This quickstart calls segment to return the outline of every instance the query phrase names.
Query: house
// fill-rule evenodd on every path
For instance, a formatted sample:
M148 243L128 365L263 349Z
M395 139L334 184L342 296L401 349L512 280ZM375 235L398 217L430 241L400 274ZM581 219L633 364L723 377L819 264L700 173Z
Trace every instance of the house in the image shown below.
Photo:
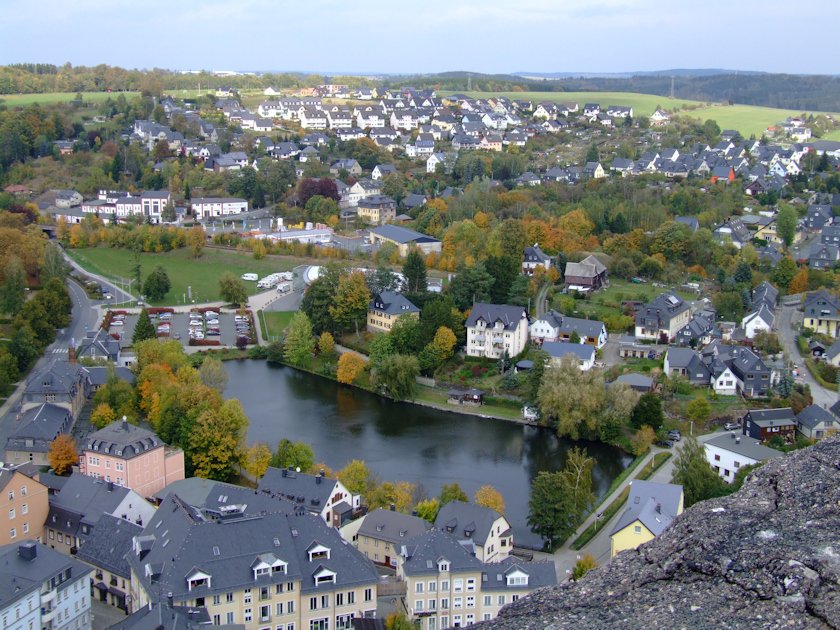
M402 227L394 225L383 225L370 230L369 235L372 244L376 246L386 243L392 243L397 246L401 257L405 257L411 247L416 247L425 255L431 253L441 253L442 242L430 236Z
M732 218L714 229L713 233L714 237L719 241L723 243L730 243L739 249L752 240L753 235L740 218Z
M372 297L368 310L367 329L371 332L389 332L397 319L403 316L409 316L419 320L420 309L413 304L406 298L402 294L390 291L384 291Z
M830 346L824 351L823 355L826 361L832 365L836 367L840 367L840 340L837 340Z
M293 508L271 512L250 511L247 504L226 505L217 519L185 504L177 495L170 494L140 535L135 537L127 556L131 571L131 611L149 607L165 592L168 602L181 606L204 608L213 625L234 625L250 630L281 625L285 628L350 628L352 618L374 616L376 608L378 575L373 564L316 516Z
M78 359L87 358L94 360L105 360L114 364L118 364L120 360L120 342L108 334L104 329L99 328L94 331L88 331L85 337L81 342L79 347L76 351L76 356Z
M49 511L45 526L45 544L64 553L73 554L83 545L103 515L108 514L141 525L148 523L154 513L154 507L142 497L130 489L118 486L111 482L105 482L82 474L74 473L67 480L58 492L49 496Z
M758 309L746 315L741 321L741 328L743 328L746 338L750 339L754 339L759 332L769 332L772 330L775 318L773 311L769 309L763 302Z
M714 312L697 312L691 319L688 324L678 331L675 338L675 343L679 345L695 347L704 345L710 342L720 334L715 325L714 316Z
M742 429L743 435L762 442L766 442L775 437L781 437L785 442L793 443L797 429L797 418L792 409L787 407L772 409L749 410L742 420Z
M808 207L806 216L804 220L804 224L807 229L814 231L822 230L826 226L832 223L834 215L831 206L827 204L815 204Z
M743 437L733 432L728 434L724 433L705 442L704 447L707 460L714 470L728 483L732 483L740 467L756 464L783 456L783 452L764 446L754 439Z
M661 294L653 300L639 308L636 312L635 321L635 337L642 339L648 339L665 342L674 339L678 331L690 321L690 309L688 304L674 293L667 292Z
M498 359L504 356L513 357L523 352L528 340L528 319L526 309L518 306L474 303L466 322L467 336L466 352L468 356L477 356Z
M43 403L36 406L30 406L18 416L17 424L13 427L5 445L5 461L15 464L30 463L37 466L49 466L48 453L53 442L59 435L69 433L74 421L73 413L65 406L52 403Z
M828 410L815 404L812 404L801 411L797 416L797 430L800 435L806 439L819 440L824 438L837 432L840 427L840 423L836 417Z
M717 166L712 169L711 176L711 183L714 184L718 182L722 182L727 184L735 180L735 170L730 166Z
M564 280L568 289L580 291L595 291L608 284L608 275L606 267L598 258L593 255L589 255L578 263L570 262L566 263L564 274Z
M583 168L583 172L585 177L591 179L598 179L606 177L606 173L602 165L598 162L587 162Z
M284 497L290 500L296 500L300 507L319 516L328 524L338 527L351 516L353 511L359 508L361 500L359 495L354 495L338 480L327 478L323 471L316 475L299 472L292 467L281 469L270 466L259 482L257 490L269 496Z
M33 539L44 543L43 528L49 510L48 487L40 482L37 467L29 464L16 465L0 464L0 546L28 539Z
M357 177L362 174L362 169L359 163L355 159L351 159L341 159L333 163L330 167L330 174L334 176L340 176L341 171L345 171L349 174Z
M446 532L432 530L408 541L401 548L397 564L397 579L406 586L405 604L409 618L421 630L436 630L471 626L476 622L493 620L504 605L514 602L540 587L555 585L557 581L554 563L550 561L527 562L513 557L494 563L483 562L470 552L469 547L459 542Z
M567 341L576 333L579 339L579 343L593 345L597 348L601 348L606 343L608 336L605 324L598 320L590 320L565 316L552 309L531 323L529 333L531 339L540 343L544 342Z
M653 114L649 118L650 125L654 127L663 126L667 125L670 121L670 115L665 111L658 107Z
M683 512L684 502L683 488L679 485L637 479L632 481L625 509L621 514L610 535L611 544L610 551L611 557L626 549L635 549L658 536Z
M380 180L385 178L386 176L397 173L396 167L392 164L380 164L375 166L371 174L371 179L376 180Z
M205 220L209 218L225 216L233 214L239 214L248 211L248 201L240 198L224 198L210 197L208 198L196 198L191 200L190 204L193 213L198 220Z
M45 547L32 540L25 541L0 547L0 564L3 568L0 574L0 617L3 621L3 627L10 630L53 629L71 629L88 630L92 629L91 599L88 581L92 571L79 561Z
M746 397L765 396L769 395L772 387L778 379L778 374L769 368L757 354L748 347L723 344L718 338L709 344L702 350L704 363L708 366L712 377L712 385L716 393L724 395L734 395L739 394Z
M367 224L381 225L393 221L396 217L396 201L389 196L378 194L359 199L357 206L357 216Z
M541 250L536 242L533 246L524 247L524 259L522 263L522 273L529 275L533 275L538 267L541 267L547 271L551 266L552 258Z
M24 391L21 400L21 411L25 412L29 409L46 403L65 408L70 412L73 418L77 418L89 392L89 381L87 373L84 368L73 362L57 359L52 359L43 368L32 372L27 379Z
M643 393L649 392L653 390L654 382L652 378L641 374L633 373L625 373L616 378L615 382L627 385L631 389L638 392Z
M830 270L835 266L840 258L840 246L816 241L811 243L809 250L808 264L810 268L820 270Z
M451 535L458 541L473 543L476 558L480 561L489 563L504 560L513 550L513 536L510 524L504 516L489 508L472 503L456 500L442 505L434 521L434 527Z
M129 423L124 417L91 434L82 448L79 473L132 489L140 495L148 498L171 483L185 477L184 453L181 449L168 446L160 440L154 432Z
M751 303L753 309L757 309L762 305L766 306L772 312L775 308L778 297L778 289L768 282L764 281L752 290Z
M559 366L563 360L569 357L575 362L581 371L587 371L593 368L595 363L596 351L594 346L586 344L579 344L560 342L544 342L541 349L548 354L552 365Z
M834 295L824 289L806 294L804 302L804 315L802 325L816 333L822 333L834 338L840 337L840 300Z
M427 532L433 525L422 518L387 509L378 508L342 528L342 535L358 549L367 558L376 564L396 569L398 556L402 546L408 541Z
M695 386L707 387L709 385L711 376L709 368L705 365L700 354L694 350L687 348L670 347L667 351L664 360L663 372L669 377L678 376L685 378L690 383Z
M432 174L437 172L439 164L444 174L451 174L455 161L455 157L444 153L434 153L426 159L426 172Z
M86 539L85 544L77 551L76 558L93 567L93 572L91 582L92 592L97 599L127 612L128 608L127 598L130 591L130 567L125 556L127 550L131 549L133 539L141 533L143 528L135 523L105 513Z

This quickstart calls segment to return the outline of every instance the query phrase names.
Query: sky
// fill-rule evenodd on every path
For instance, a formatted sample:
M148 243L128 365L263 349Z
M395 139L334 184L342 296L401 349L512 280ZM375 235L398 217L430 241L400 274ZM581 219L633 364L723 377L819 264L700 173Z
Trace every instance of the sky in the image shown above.
M686 68L716 68L810 74L840 74L840 56L836 52L837 31L840 26L840 2L833 0L626 0L306 0L3 0L3 17L0 23L0 64L27 62L82 65L108 64L128 68L166 68L176 70L298 71L303 72L409 74L463 70L487 73L538 72L623 72Z

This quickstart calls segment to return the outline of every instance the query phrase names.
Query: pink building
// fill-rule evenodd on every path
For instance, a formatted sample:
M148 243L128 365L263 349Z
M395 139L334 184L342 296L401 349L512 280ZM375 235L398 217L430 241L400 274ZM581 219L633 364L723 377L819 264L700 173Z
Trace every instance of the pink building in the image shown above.
M184 454L182 450L167 446L152 431L130 424L123 418L90 435L80 458L80 473L114 483L133 490L143 497L150 498L156 493L171 483L185 478Z

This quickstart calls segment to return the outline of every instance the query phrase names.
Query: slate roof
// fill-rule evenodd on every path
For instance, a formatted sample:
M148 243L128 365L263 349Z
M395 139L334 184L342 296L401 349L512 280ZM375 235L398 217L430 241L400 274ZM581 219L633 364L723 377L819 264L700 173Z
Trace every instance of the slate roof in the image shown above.
M593 255L589 255L579 263L570 262L566 263L564 276L585 277L593 278L606 271L606 267L601 263L599 259Z
M57 575L66 571L70 572L70 579L58 586L59 591L65 590L70 585L89 574L92 570L69 556L34 541L27 541L23 543L14 543L0 547L0 609L4 610L10 605L37 589ZM20 548L24 545L33 545L35 556L31 561L20 556Z
M149 430L132 424L126 421L118 420L95 432L89 436L84 450L117 456L126 459L130 459L149 451L164 446L163 442L159 439L155 433Z
M393 291L384 291L372 297L368 310L378 310L386 313L390 315L399 315L411 313L419 313L421 310L401 294Z
M824 317L837 317L840 310L840 300L834 295L823 289L807 294L804 303L804 309L805 317L813 317L817 318ZM822 312L827 310L827 314Z
M541 349L553 358L561 359L568 355L572 355L579 360L584 362L593 360L596 351L594 345L562 342L544 342Z
M625 384L634 389L641 389L648 390L652 387L653 379L647 376L641 374L631 373L623 374L616 378L616 382Z
M87 356L96 357L107 357L110 361L115 361L119 355L120 347L119 341L110 336L105 330L100 328L95 331L89 331L86 336L81 342L77 354L79 358Z
M407 515L399 512L378 508L365 516L357 534L368 536L397 544L401 544L428 531L433 526L429 522L416 516Z
M527 323L527 315L525 309L519 306L490 304L486 303L474 303L471 309L470 315L466 323L466 327L474 327L480 319L488 326L494 326L496 322L501 322L505 330L516 330L524 317Z
M132 491L127 488L78 473L74 473L68 479L60 491L50 497L50 507L47 524L66 533L81 537L80 526L84 524L89 525L97 525L101 517L106 514L112 514ZM138 503L144 500L137 494Z
M524 248L524 262L533 262L542 263L551 261L551 257L542 251L536 242L533 246L529 246Z
M795 424L797 419L792 409L788 407L782 408L755 410L751 410L746 414L744 425L749 421L757 425L762 427L781 426Z
M812 404L801 411L797 416L797 420L799 424L804 426L809 429L813 430L822 423L826 423L833 424L836 420L832 413L826 409L816 404Z
M78 559L127 579L130 579L130 567L125 557L126 552L131 549L133 537L139 535L142 531L142 527L126 520L108 514L104 514L78 551L77 555Z
M626 507L613 529L611 535L616 533L638 520L655 536L661 534L670 524L678 514L683 490L682 486L636 479L632 481Z
M26 379L26 394L70 394L75 392L77 383L85 378L84 369L80 366L61 359L53 359L42 369L34 372Z
M432 237L403 227L392 225L384 225L370 229L371 232L382 237L400 244L404 244L416 242L427 243L441 242Z
M672 318L680 314L690 307L678 296L672 293L662 293L653 300L637 310L635 322L637 326L641 326L649 330L666 327Z
M321 478L318 476L292 470L269 467L257 486L258 490L264 493L277 495L296 500L300 497L304 498L302 504L309 510L320 513L329 500L336 485L336 480L325 477Z
M211 622L209 614L205 607L172 606L164 599L140 608L135 612L116 623L108 627L108 630L206 630ZM244 630L245 625L233 625L221 624L213 628L224 630Z
M91 385L100 386L107 384L109 366L91 366L86 368ZM129 367L118 367L114 368L118 378L127 382L133 385L135 383L136 377Z
M19 422L8 440L18 440L26 438L38 440L53 440L66 424L70 411L63 407L49 403L45 403L36 407L32 407L23 413Z
M713 446L729 451L756 461L764 461L777 458L785 455L782 452L762 445L754 439L744 436L736 436L733 434L724 433L719 436L706 441L706 445ZM741 437L740 442L736 437Z
M453 530L450 532L459 539L468 538L483 546L491 532L494 523L500 516L496 511L476 504L459 501L451 501L440 508L434 524L437 529Z
M775 307L779 292L773 285L766 281L764 281L752 290L752 305L755 307L762 303L767 305L770 309L774 309Z

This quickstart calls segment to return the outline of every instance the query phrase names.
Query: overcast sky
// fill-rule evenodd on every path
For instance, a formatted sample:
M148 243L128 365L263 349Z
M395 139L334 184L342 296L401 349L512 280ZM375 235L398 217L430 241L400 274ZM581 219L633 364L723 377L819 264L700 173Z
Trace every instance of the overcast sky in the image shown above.
M840 3L835 0L676 0L348 0L3 0L0 24L0 63L40 62L81 65L107 64L133 68L339 72L406 73L463 70L492 73L531 72L618 72L680 68L719 68L817 74L840 74L840 57L835 50L840 22Z

